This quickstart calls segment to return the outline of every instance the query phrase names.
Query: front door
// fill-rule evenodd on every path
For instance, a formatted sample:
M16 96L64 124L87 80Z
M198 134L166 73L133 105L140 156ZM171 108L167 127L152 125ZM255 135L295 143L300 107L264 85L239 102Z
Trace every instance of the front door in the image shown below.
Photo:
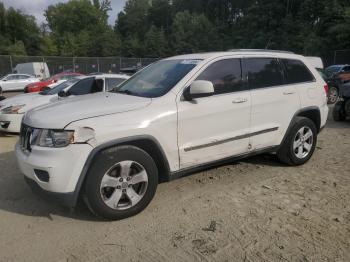
M230 58L212 62L207 68L203 70L195 80L205 80L210 81L214 84L215 95L210 97L196 99L193 101L185 101L179 98L178 101L178 143L180 159L180 168L182 169L199 165L226 158L235 155L246 153L248 149L249 137L248 139L251 105L251 99L250 94L242 80L241 65L241 60L237 58Z

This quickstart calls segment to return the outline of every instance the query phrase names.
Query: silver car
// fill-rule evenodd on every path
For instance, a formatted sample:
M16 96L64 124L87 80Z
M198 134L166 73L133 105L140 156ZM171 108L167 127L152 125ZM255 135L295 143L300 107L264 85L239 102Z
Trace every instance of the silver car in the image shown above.
M41 80L40 79L34 76L26 74L8 74L0 79L0 91L20 91L24 90L25 86L31 83L37 82Z

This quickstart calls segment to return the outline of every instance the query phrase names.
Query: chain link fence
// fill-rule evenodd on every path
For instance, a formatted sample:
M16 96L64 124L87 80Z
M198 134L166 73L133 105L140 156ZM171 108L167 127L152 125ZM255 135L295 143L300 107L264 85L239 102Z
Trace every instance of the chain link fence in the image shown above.
M24 63L37 62L45 62L48 66L51 75L63 72L77 72L86 74L95 73L119 73L121 69L146 66L160 59L158 58L135 58L113 57L68 57L46 56L18 56L0 55L0 76L2 76L14 72L16 65ZM348 50L338 50L331 52L326 56L322 57L322 58L326 67L335 64L350 64L350 49Z
M0 76L2 76L14 72L16 65L24 63L39 62L45 62L48 66L51 75L63 72L77 72L86 74L95 73L119 73L121 69L125 68L142 67L146 66L160 59L158 58L134 58L112 57L64 57L42 56L18 56L0 55Z

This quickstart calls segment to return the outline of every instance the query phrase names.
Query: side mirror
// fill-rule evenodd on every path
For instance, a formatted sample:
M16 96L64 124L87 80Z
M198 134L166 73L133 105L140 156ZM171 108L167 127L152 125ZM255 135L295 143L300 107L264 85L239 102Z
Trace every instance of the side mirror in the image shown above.
M185 100L190 101L194 100L193 99L206 97L213 96L214 94L214 87L212 83L213 82L202 80L196 80L186 89L183 95L184 95Z
M8 80L6 79L1 80L5 82Z

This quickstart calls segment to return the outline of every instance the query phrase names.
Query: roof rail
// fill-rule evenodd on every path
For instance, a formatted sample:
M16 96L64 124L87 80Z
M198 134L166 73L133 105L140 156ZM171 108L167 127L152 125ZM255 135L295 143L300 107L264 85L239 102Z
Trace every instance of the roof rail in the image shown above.
M227 51L232 52L264 52L281 53L294 54L294 52L281 50L276 50L260 49L231 49Z

